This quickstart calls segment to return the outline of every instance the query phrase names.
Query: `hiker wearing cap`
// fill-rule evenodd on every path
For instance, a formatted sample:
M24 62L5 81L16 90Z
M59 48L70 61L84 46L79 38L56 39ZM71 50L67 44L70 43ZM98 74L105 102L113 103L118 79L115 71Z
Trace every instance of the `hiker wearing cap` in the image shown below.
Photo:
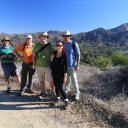
M80 51L79 47L77 43L71 40L72 34L71 35L70 31L66 31L62 34L62 38L63 37L65 42L64 43L65 48L66 50L68 61L68 67L67 72L68 76L67 81L65 84L65 88L66 94L69 90L70 92L70 84L72 81L72 84L75 90L75 100L79 100L80 93L78 84L77 75L77 71L79 70L80 58Z
M48 43L49 35L47 32L42 32L44 33L39 34L39 42L36 43L33 50L33 63L35 68L36 66L36 70L40 81L41 90L42 90L39 96L41 99L43 96L47 96L46 94L45 83L47 80L50 84L51 90L52 95L53 94L54 86L52 77L51 73L50 64L50 60L51 54L52 54L54 50L53 46L49 41Z
M6 80L7 88L7 93L10 93L11 91L11 87L10 82L9 80L10 76L16 76L18 82L20 85L20 77L19 72L15 64L14 59L16 57L13 51L14 49L10 44L11 41L10 41L9 37L5 36L1 41L2 42L2 46L0 48L0 52L1 66L3 70L5 79Z
M16 47L14 51L19 58L21 58L22 62L21 77L21 84L20 91L18 95L18 96L22 96L24 93L24 92L32 94L33 93L32 86L32 79L35 72L35 69L33 69L32 53L32 52L34 45L32 41L32 36L29 34L27 34L25 38L25 42L26 43L20 44ZM20 51L22 54L21 56L19 53ZM28 77L28 81L27 83L27 79Z

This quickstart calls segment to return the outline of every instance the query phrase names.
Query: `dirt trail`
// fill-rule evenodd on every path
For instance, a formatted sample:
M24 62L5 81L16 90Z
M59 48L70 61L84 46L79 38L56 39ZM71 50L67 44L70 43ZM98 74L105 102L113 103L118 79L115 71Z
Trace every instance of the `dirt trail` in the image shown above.
M41 100L35 95L32 96L28 95L21 97L17 97L17 91L14 91L10 94L6 94L4 85L3 87L2 85L0 88L0 95L0 128L40 128L54 128L54 127L58 128L62 127L60 128L76 127L68 121L66 120L69 120L64 117L59 117L60 114L65 116L69 113L68 112L60 110L62 108L60 107L54 107L50 106L51 102L46 102L46 98L44 103L43 100Z
M22 97L17 96L19 88L20 87L16 84L15 79L12 83L12 92L9 94L6 93L6 86L3 78L3 74L0 67L0 128L115 128L113 127L121 128L125 128L125 127L119 127L121 126L125 126L127 127L127 120L125 120L121 115L119 119L118 119L119 124L112 123L113 120L117 119L118 115L114 110L114 113L108 110L111 108L115 109L114 103L115 104L114 100L110 101L107 104L107 108L104 104L104 101L95 99L97 97L92 97L92 95L88 94L88 90L85 88L82 90L81 88L81 98L79 102L73 101L70 101L70 106L68 110L63 110L63 102L58 106L53 106L52 104L52 100L48 97L43 99L39 99L38 95L40 91L39 90L38 83L38 79L36 75L34 77L34 84L35 90L34 94L26 94ZM84 80L85 81L84 77L85 72L84 67L78 75L79 79L80 80L82 84ZM123 103L127 104L127 98L126 98ZM110 104L111 101L111 106ZM127 110L126 108L125 111ZM71 96L70 99L71 100ZM123 121L123 125L122 124Z
M6 93L6 86L4 82L3 75L1 69L0 70L0 128L56 128L87 128L85 127L89 128L89 126L86 126L86 123L79 123L81 117L76 114L78 113L73 113L72 108L69 108L69 110L63 110L63 104L62 104L59 106L51 106L52 102L50 98L41 99L37 96L39 92L35 91L36 92L32 95L26 94L22 97L18 97L17 95L18 93L19 87L15 82L15 81L11 84L13 84L12 88L12 92L9 94Z

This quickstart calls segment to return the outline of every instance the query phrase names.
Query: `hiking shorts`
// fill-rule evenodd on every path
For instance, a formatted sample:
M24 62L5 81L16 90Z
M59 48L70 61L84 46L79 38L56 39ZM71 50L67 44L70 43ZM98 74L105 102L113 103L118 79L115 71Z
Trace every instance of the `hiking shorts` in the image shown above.
M40 81L49 81L47 82L53 81L53 80L50 67L36 67L36 71L38 75Z
M14 63L10 65L8 65L2 64L1 66L3 70L4 74L4 76L6 80L9 79L10 76L17 76L15 77L19 76L19 72L15 64Z

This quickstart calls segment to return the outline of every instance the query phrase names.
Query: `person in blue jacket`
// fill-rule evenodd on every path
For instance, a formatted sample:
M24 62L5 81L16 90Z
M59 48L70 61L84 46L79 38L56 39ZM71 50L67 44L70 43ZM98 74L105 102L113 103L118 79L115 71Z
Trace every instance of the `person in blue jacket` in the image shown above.
M71 36L72 38L72 35L70 31L65 31L62 35L62 36L64 39L64 48L65 46L68 61L68 65L67 74L68 78L67 76L67 82L65 84L65 88L66 94L69 90L70 92L70 85L72 81L72 84L75 90L75 100L77 100L78 101L80 97L80 93L79 88L77 77L77 71L79 70L80 58L80 49L77 43L73 41L72 42Z

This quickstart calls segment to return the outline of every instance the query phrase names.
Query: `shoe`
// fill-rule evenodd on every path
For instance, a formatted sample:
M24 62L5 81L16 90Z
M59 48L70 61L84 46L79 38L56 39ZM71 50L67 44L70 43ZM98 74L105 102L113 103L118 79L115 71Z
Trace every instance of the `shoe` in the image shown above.
M24 92L22 91L18 93L18 96L23 96Z
M53 92L49 94L49 97L54 99L56 97L54 93L55 92Z
M65 103L64 110L68 110L69 106L69 101L65 101Z
M53 104L55 105L53 106L58 106L60 103L60 99L56 99Z
M80 98L80 92L77 92L75 96L75 100L78 101Z
M25 89L25 92L31 94L33 94L33 90L29 89Z
M39 94L39 98L42 99L43 97L47 97L47 94L43 91Z
M11 93L11 87L7 87L7 89L6 93Z

